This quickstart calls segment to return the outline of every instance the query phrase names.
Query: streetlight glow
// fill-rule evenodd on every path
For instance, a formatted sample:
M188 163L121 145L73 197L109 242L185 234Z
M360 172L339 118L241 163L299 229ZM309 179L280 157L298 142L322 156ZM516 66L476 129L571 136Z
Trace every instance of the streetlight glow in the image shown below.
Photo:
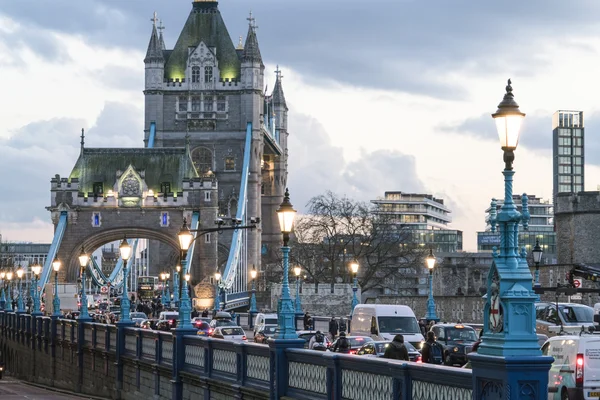
M359 267L359 263L356 261L354 261L350 263L350 266L352 273L356 275L358 271Z
M284 199L279 208L276 210L279 220L281 231L285 235L289 235L293 228L294 219L297 212L293 207L290 201L289 190L286 188ZM284 237L284 243L286 242Z
M13 276L13 273L9 271L9 272L6 273L6 279L9 281L11 281Z
M539 242L540 241L536 240L536 243L533 250L532 249L532 254L534 263L538 264L542 261L541 260L543 254L543 251L539 244Z
M250 272L251 277L253 280L256 279L257 275L257 271L254 265L253 266L253 267L251 271Z
M215 277L216 281L220 281L221 279L221 275L219 271L215 272Z
M41 273L42 267L41 265L37 264L36 264L31 267L32 271L36 276L36 277ZM1 272L0 275L0 279L4 278L3 277Z
M90 258L85 252L83 246L81 252L81 253L78 258L79 258L80 265L82 268L82 269L86 267L88 263Z
M189 282L190 278L191 277L189 273L187 274L185 274L184 279L187 281L185 282Z
M436 259L433 253L431 248L429 254L426 258L426 260L427 268L428 268L430 272L434 269L436 261Z
M295 273L296 277L299 277L300 275L302 270L300 266L295 266L294 269L294 275Z
M181 249L182 250L187 252L194 238L193 235L189 229L187 225L187 222L185 218L183 224L183 225L179 233L178 232L178 237Z
M61 266L61 262L56 255L52 263L53 270L56 272L58 272Z
M21 268L19 268L16 272L18 279L22 279L22 278L24 274L24 270Z
M119 247L120 255L124 262L128 261L131 255L132 249L127 240L125 236Z
M519 134L520 130L525 114L520 111L518 105L514 99L514 96L512 92L511 80L509 79L506 88L506 93L496 112L492 116L495 122L502 149L511 150L515 150L518 144Z

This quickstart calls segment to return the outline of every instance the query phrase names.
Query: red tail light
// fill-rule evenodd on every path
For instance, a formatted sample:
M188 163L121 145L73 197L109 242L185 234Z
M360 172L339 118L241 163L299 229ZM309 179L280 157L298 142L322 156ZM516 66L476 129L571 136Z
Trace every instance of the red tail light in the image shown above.
M422 356L419 355L416 359L415 362L420 363L422 363Z
M349 354L355 354L358 352L355 350L351 350L350 349Z
M244 334L244 336L242 336L242 340L245 340L243 341L247 340L247 338Z
M212 328L210 328L208 332L209 335L213 333L214 329Z
M580 354L577 354L576 363L576 369L575 374L576 382L576 386L580 387L583 386L584 372L583 367L584 369L584 356L582 353L578 353Z

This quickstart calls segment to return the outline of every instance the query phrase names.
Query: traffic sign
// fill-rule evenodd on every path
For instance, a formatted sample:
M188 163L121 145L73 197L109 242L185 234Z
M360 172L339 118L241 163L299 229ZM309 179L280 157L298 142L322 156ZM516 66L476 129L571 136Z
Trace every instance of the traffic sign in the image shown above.
M582 286L582 279L576 278L577 279L573 279L573 283L575 288L581 288Z
M108 287L106 286L102 286L101 289L101 293L105 294L106 293L108 292Z

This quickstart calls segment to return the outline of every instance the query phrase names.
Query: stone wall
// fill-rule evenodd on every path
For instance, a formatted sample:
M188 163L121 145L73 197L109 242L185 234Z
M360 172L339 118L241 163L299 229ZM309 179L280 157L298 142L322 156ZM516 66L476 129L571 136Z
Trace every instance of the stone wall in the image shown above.
M326 316L341 316L349 314L353 296L352 284L317 284L302 284L301 289L300 296L303 312L308 312L313 315ZM271 288L271 299L270 310L277 310L277 305L281 295L281 284L274 284ZM295 283L290 283L291 298L295 301L296 295L296 288ZM360 286L357 290L357 298L361 298Z

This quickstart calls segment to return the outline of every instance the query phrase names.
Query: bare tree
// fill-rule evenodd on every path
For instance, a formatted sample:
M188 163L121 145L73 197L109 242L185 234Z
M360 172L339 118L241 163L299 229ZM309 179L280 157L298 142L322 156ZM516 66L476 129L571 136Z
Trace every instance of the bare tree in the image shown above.
M292 262L299 264L313 281L320 282L329 280L332 284L339 280L351 283L352 277L348 264L355 259L360 263L359 280L363 292L374 288L393 287L393 277L398 274L398 267L421 263L424 250L411 243L410 232L401 229L386 215L377 213L373 206L367 203L356 201L328 192L311 199L308 204L308 214L298 218L294 227Z

